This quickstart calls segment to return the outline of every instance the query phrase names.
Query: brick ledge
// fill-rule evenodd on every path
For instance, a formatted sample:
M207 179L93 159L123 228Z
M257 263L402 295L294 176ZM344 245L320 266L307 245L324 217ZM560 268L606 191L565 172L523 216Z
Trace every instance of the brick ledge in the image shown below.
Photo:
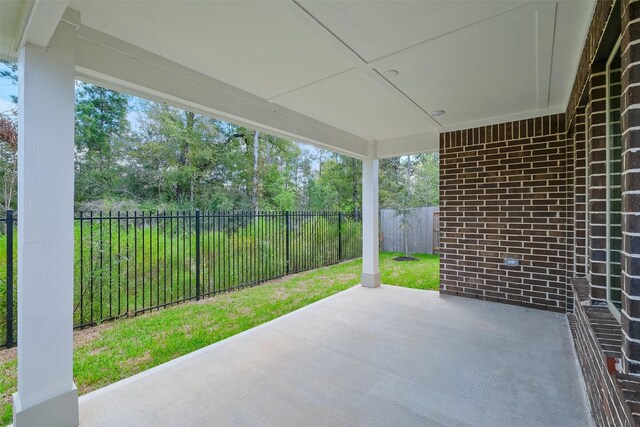
M592 305L589 293L589 282L583 278L570 279L570 284L575 300L575 306L579 305L585 313L590 328L593 332L601 348L602 354L606 357L621 358L621 346L622 334L619 323L606 306ZM619 373L615 375L617 393L621 394L626 405L626 409L633 419L636 425L640 427L640 376ZM569 320L572 331L575 335L575 316L571 313Z
M608 307L601 305L591 305L591 300L589 296L589 285L587 279L582 278L570 279L570 283L576 299L576 304L580 304L585 312L588 320L605 355L610 357L621 358L622 334L620 324L617 320L611 313Z

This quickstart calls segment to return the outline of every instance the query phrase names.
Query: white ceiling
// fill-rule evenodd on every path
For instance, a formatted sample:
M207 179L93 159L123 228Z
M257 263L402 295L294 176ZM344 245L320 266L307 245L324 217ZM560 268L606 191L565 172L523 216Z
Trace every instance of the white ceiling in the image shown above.
M67 6L79 12L83 25L252 94L276 106L281 106L366 140L382 143L436 134L441 129L455 129L565 111L595 0L549 1L295 1L112 1L72 0ZM3 0L0 12L0 54L7 55L8 34L17 31L7 25L19 13L7 5L29 3ZM443 108L447 114L434 120L426 113ZM398 76L386 79L382 74L389 69L400 71Z
M536 23L536 3L507 12L500 16L462 29L399 53L387 57L374 63L379 72L389 69L399 70L399 75L392 80L393 84L409 96L427 111L443 109L448 113L438 120L444 125L454 125L476 120L503 116L513 112L537 110Z
M309 32L304 25L283 11L278 5L268 1L88 1L71 1L70 8L80 11L82 23L91 27L211 76L264 98L268 98L352 68L350 61L318 37Z
M382 87L365 73L357 68L287 93L271 100L279 104L360 136L368 140L384 140L395 137L426 132L436 129L437 125L423 112L400 99Z
M526 1L371 1L316 1L302 0L300 5L325 25L364 60L370 62L426 42L515 8L527 3Z

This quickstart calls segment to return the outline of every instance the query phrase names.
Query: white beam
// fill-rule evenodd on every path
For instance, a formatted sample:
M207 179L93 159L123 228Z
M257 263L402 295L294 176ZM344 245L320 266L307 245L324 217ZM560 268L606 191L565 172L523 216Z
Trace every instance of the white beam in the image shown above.
M76 67L78 77L83 80L146 98L163 101L185 109L256 129L264 132L281 136L362 159L366 156L367 141L357 136L273 103L237 88L95 30L81 26L78 32Z
M442 127L441 132L450 132L452 131L469 129L514 121L525 120L538 117L557 114L563 114L566 110L566 105L564 106L555 106L545 109L539 109L500 116L477 120L447 125Z
M26 16L26 20L24 24L21 28L21 33L17 40L19 40L15 50L18 50L28 43L44 47L48 45L69 3L69 0L36 0L31 3L31 9Z
M18 392L14 394L14 423L15 427L40 425L55 426L78 425L78 410L77 391L73 381L73 323L74 243L73 220L74 180L74 102L75 28L63 23L58 26L46 49L27 42L19 51L19 100L18 194Z
M379 257L379 221L378 217L379 213L378 202L378 161L374 144L369 144L367 157L363 160L362 171L362 234L363 238L362 267L361 286L374 288L380 286Z
M411 136L378 141L376 147L377 159L398 157L439 151L439 133L426 133Z

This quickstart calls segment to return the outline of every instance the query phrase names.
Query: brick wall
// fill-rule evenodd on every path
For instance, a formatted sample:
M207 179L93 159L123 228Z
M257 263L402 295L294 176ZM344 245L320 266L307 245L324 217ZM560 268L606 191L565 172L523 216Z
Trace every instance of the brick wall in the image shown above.
M580 106L576 112L575 125L573 136L574 156L574 234L573 239L574 249L573 272L574 277L585 277L587 270L587 247L586 238L587 234L586 207L587 158L586 155L586 111L585 106Z
M440 189L441 217L441 292L487 300L563 312L567 305L567 257L573 258L573 252L568 251L568 195L573 184L572 168L567 167L567 151L573 140L566 138L564 114L543 117L466 130L443 133L440 137L441 184ZM505 257L520 259L519 267L507 267L502 264Z
M622 263L622 322L623 342L622 349L625 372L640 374L640 42L640 2L625 0L622 4L622 41L621 45L622 59L622 99L621 103L622 117Z
M612 14L616 0L598 0L596 4L594 12L578 67L572 90L566 111L567 123L573 123L577 112L581 104L581 100L588 84L590 68L595 59L603 37L606 27L611 19L618 19Z
M581 110L578 99L584 98L579 89L581 79L587 81L586 88L588 97L587 116L588 201L587 210L589 220L587 245L589 249L587 260L589 281L584 280L581 291L576 283L574 314L570 314L575 345L585 381L594 420L597 426L619 426L638 425L640 416L640 353L640 44L640 0L621 0L619 17L605 12L610 7L604 1L598 3L581 63L572 97L575 111L574 158L576 162L574 187L576 204L575 209L576 275L580 274L579 242L582 217L580 202L582 172L579 168L582 148L579 135ZM589 63L589 71L585 76L584 69L585 56L593 58L599 49L607 57L613 50L613 46L600 46L592 41L601 40L601 35L593 29L618 19L621 23L622 39L620 50L621 64L614 60L611 64L609 74L609 123L607 129L605 74L605 63ZM610 297L615 305L620 299L620 291L615 289L621 284L621 320L620 324L607 307L591 304L606 298L607 275L611 286ZM624 373L610 374L607 368L607 357L621 358ZM567 112L571 115L572 101Z
M607 261L609 265L607 272L609 284L609 298L616 307L621 307L621 242L622 238L621 231L621 136L620 132L621 120L620 102L621 98L621 81L620 58L619 52L609 66L609 111L607 155L608 179L607 183L608 191L608 226L609 230L608 243L608 254Z
M592 300L606 301L606 248L607 244L606 217L607 188L606 183L606 149L607 145L606 120L606 64L601 62L593 65L589 79L589 98L587 106L587 130L588 142L587 146L588 166L588 259L588 275Z
M564 243L566 247L564 265L565 265L562 283L567 284L567 288L565 300L565 311L569 313L573 311L573 305L574 299L572 298L569 284L571 279L575 278L575 262L576 250L574 237L575 235L575 208L574 204L575 196L575 164L574 135L567 135L567 148L565 149L566 157L565 162L566 184L566 191L564 203L566 210L563 214L565 219L566 226Z

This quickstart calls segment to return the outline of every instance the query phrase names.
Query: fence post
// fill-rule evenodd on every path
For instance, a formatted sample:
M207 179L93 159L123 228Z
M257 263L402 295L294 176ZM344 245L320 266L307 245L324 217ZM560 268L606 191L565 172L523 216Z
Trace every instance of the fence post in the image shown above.
M285 227L286 243L285 241L286 249L286 274L290 274L290 212L286 210L285 215Z
M195 282L196 290L196 300L199 300L201 296L200 281L201 256L200 239L201 230L200 229L200 219L201 213L199 209L196 209L195 214L195 235L196 257L196 284Z
M342 261L342 213L338 211L338 261Z
M13 338L13 276L13 224L14 220L13 217L14 211L9 209L6 213L6 260L7 264L6 269L6 285L7 289L6 300L6 343L7 347L11 347L14 345Z

